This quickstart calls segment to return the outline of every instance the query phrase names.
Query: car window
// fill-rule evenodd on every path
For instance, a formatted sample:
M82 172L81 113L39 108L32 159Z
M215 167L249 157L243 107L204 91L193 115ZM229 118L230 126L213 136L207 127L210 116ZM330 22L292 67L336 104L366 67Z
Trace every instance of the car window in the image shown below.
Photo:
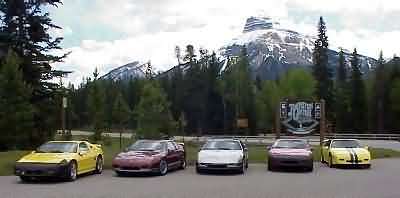
M216 141L208 141L202 148L202 150L242 150L242 148L239 142L238 141L226 140L220 141L222 140L218 140Z
M280 140L274 143L273 148L282 148L299 149L304 149L309 147L307 141L303 140Z
M82 143L79 144L79 151L83 152L87 152L89 149L87 144L82 142Z
M140 140L129 146L127 150L130 151L152 151L163 150L164 144L159 142L160 141L150 141Z
M358 141L354 140L335 140L334 142L333 140L331 147L334 148L360 148L361 146Z
M331 141L326 141L324 142L323 143L324 148L325 147L329 147Z
M36 151L36 152L41 153L76 153L77 151L77 146L79 146L75 143L67 142L49 142L40 146Z
M175 145L171 142L169 142L167 143L168 149L169 150L176 150L176 149Z

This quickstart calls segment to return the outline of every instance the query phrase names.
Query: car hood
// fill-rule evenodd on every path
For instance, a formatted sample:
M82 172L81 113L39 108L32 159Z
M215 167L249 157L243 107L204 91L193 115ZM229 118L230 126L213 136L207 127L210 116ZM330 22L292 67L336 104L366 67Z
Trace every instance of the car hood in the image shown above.
M351 152L354 152L359 155L369 155L369 151L367 149L363 148L331 148L331 152L334 154L339 155L337 154L342 155L347 155Z
M72 159L75 154L76 153L32 153L23 157L19 160L16 162L31 163L60 163L62 160L67 159Z
M119 153L116 157L116 159L129 160L150 160L157 156L158 156L162 153L158 152L140 151L127 151L129 152L125 152Z
M201 150L198 154L198 162L201 163L238 163L243 157L243 152L240 150Z
M306 149L297 149L279 148L274 148L269 151L271 155L282 155L299 156L308 156L313 153L310 150Z

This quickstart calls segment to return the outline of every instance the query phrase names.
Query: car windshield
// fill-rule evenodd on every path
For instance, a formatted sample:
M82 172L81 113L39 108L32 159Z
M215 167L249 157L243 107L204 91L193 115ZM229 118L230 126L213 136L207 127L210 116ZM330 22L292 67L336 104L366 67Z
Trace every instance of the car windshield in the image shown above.
M299 149L304 149L308 147L308 145L307 141L303 140L278 140L273 146L273 148L282 148Z
M137 141L132 145L127 148L128 151L155 151L162 150L162 144L160 142L154 141Z
M41 153L73 153L77 152L77 143L67 142L50 142L42 145L38 148L37 148L36 152Z
M331 147L334 148L357 148L361 147L358 141L354 140L336 140L332 142Z
M202 148L202 150L241 150L241 147L239 142L237 141L231 141L227 140L229 141L208 141Z

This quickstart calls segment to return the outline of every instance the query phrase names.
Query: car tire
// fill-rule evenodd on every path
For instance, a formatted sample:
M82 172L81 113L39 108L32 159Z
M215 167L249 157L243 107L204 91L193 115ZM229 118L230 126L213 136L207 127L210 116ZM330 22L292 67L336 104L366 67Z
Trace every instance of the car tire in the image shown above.
M240 168L239 173L241 174L245 174L246 170L246 164L243 160L243 162Z
M168 165L165 160L161 160L159 166L159 175L162 176L166 175L168 171Z
M28 176L19 176L21 181L26 182L31 182L33 178Z
M99 155L96 160L96 164L95 173L97 174L101 174L103 170L103 166L104 164L103 159L101 155Z
M77 178L77 172L78 168L77 167L77 163L75 161L71 161L68 167L67 176L67 180L70 181L75 181Z
M202 174L204 172L196 166L196 173L198 174Z
M122 177L125 176L124 172L119 171L115 171L115 172L118 177Z
M332 157L330 154L329 159L328 165L330 168L334 168L333 159L332 161Z
M268 171L274 171L274 169L270 161L268 161L268 163L267 167Z
M186 168L186 159L183 159L181 162L179 169L183 169L182 170Z
M314 168L313 163L312 161L311 163L306 169L306 171L311 172L313 171L313 166Z

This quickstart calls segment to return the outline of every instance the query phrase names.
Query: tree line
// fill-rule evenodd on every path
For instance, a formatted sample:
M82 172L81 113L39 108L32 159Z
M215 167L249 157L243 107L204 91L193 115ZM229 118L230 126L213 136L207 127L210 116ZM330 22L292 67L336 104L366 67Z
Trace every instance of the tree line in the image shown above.
M333 76L328 66L328 40L325 23L321 16L318 27L318 37L315 44L312 72L301 69L292 69L283 74L276 80L251 79L251 70L246 49L243 45L240 55L223 60L214 53L204 49L196 50L194 46L188 44L182 53L178 46L175 51L178 64L168 73L154 74L152 67L148 64L145 78L134 78L123 81L113 81L100 78L96 69L91 77L84 78L78 86L55 83L55 78L64 76L69 72L53 70L51 64L62 61L69 53L55 56L50 51L60 49L61 38L52 38L48 31L52 28L61 28L54 24L44 6L60 6L59 0L48 0L32 1L16 0L14 1L0 1L0 93L0 150L32 148L54 137L56 129L60 129L61 123L60 117L63 97L68 97L67 120L67 128L80 129L89 129L94 131L93 140L101 140L102 132L113 129L133 129L139 137L156 138L162 135L193 134L199 135L206 134L256 134L260 131L274 128L275 111L280 100L289 98L298 99L325 99L327 103L328 121L334 125L337 132L364 132L368 130L383 131L399 129L397 119L400 115L400 59L395 57L389 61L385 61L382 54L370 73L361 74L359 56L355 48L348 64L341 50L339 62L335 66L337 75ZM245 128L238 123L238 119L245 120Z

